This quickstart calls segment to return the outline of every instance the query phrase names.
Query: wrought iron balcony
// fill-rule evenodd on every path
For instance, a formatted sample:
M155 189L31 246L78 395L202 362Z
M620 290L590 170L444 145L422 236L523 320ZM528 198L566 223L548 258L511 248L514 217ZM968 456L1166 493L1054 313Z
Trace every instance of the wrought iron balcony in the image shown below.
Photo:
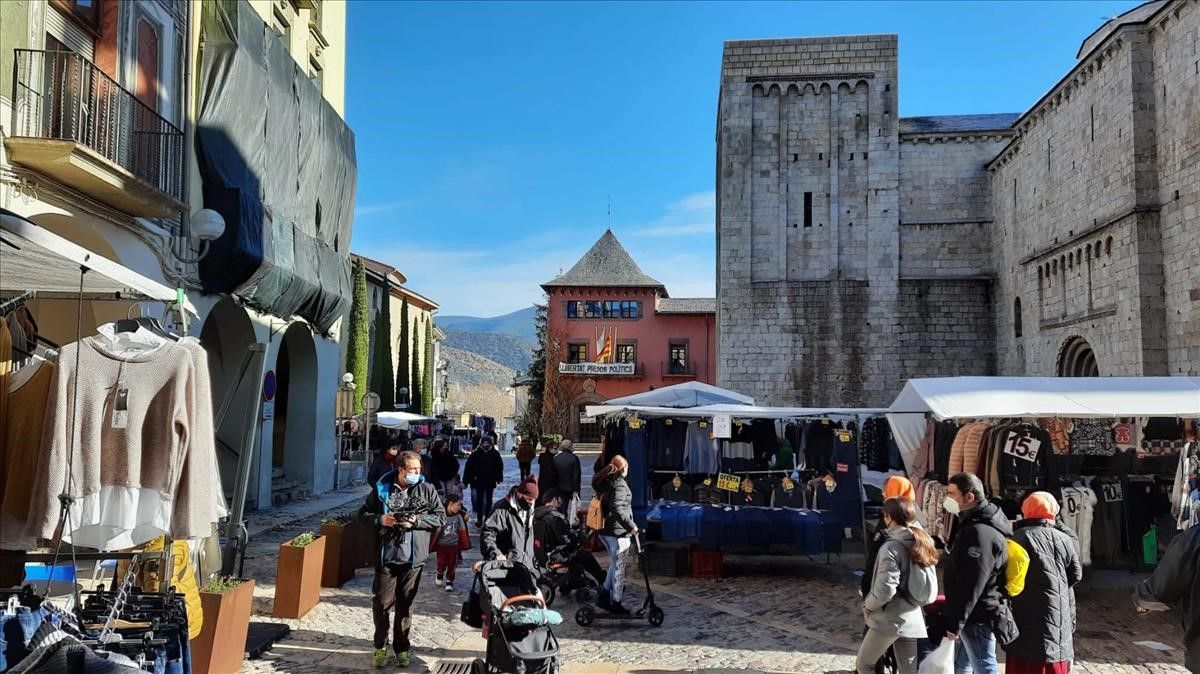
M697 374L695 361L690 361L670 360L661 362L661 375L667 377L695 377Z
M87 195L136 217L171 217L183 210L184 162L184 133L90 62L74 52L15 49L12 134L5 142L12 161L50 176Z

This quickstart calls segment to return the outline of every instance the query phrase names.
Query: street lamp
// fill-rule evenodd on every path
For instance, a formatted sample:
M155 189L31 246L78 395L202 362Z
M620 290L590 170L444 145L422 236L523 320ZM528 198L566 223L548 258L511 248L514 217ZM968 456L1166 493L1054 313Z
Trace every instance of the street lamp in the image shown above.
M409 389L406 387L402 387L397 392L398 396L398 400L394 403L394 407L398 410L406 409L410 406L409 393Z

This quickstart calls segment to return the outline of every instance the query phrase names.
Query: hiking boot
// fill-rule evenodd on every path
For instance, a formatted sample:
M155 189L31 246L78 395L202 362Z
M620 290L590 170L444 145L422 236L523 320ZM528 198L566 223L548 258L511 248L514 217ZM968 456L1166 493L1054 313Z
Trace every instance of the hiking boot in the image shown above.
M402 668L407 668L410 664L410 654L407 650L403 652L398 652L396 655L396 661L398 666Z
M375 649L372 660L373 667L378 669L385 667L389 659L389 653L386 647L384 648Z

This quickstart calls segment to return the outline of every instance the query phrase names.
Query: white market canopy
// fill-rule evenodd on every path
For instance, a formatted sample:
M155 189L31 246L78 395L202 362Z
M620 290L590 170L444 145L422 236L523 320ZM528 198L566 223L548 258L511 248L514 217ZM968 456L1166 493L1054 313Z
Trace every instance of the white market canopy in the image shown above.
M152 300L175 303L177 291L146 277L114 261L99 255L8 211L0 210L0 291L7 295L33 290L36 297L51 299L72 299L80 297L80 267L86 267L89 271L83 274L83 291L85 300L103 299L137 301ZM183 307L194 316L199 315L185 296Z
M641 417L703 418L710 419L716 416L726 416L739 419L791 419L837 417L856 417L882 415L887 410L879 408L821 408L769 407L749 405L725 404L718 404L687 408L678 408L657 406L623 405L606 404L587 407L585 411L588 416L596 417L615 415L629 416L635 414Z
M408 428L410 424L435 421L434 417L429 417L412 413L395 411L393 412L379 412L373 415L374 419L373 423L386 428L400 429L404 429Z
M1200 377L955 377L955 378L910 379L888 410L888 420L907 465L914 457L924 434L926 414L936 419L1036 418L1110 418L1152 416L1169 417L1200 417Z
M691 381L641 393L608 400L606 406L637 406L679 408L689 408L717 404L754 405L754 399L748 396L701 382Z

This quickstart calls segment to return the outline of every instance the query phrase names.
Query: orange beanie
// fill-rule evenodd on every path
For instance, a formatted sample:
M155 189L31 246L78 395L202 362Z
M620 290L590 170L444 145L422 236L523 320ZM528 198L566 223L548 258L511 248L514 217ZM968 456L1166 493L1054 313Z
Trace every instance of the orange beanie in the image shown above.
M1022 513L1025 518L1032 519L1041 519L1054 520L1060 510L1060 505L1052 494L1044 491L1038 491L1030 494L1025 500L1022 505Z
M911 483L907 478L900 476L893 476L888 478L884 485L883 494L884 500L895 498L899 498L911 501L916 501L915 491Z

